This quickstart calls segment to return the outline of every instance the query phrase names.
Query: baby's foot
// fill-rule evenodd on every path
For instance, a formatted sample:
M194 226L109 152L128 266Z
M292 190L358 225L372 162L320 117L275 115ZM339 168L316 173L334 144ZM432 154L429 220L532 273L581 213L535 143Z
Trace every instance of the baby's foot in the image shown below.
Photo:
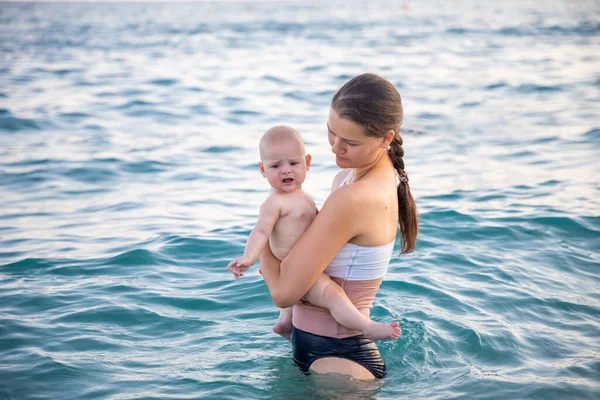
M273 331L278 334L285 338L286 340L290 341L291 337L292 323L291 319L283 318L281 314L279 318L279 319L273 327Z
M388 339L397 340L401 334L401 330L398 322L393 322L390 324L377 323L372 321L370 326L368 330L362 331L366 336L372 340L383 340Z

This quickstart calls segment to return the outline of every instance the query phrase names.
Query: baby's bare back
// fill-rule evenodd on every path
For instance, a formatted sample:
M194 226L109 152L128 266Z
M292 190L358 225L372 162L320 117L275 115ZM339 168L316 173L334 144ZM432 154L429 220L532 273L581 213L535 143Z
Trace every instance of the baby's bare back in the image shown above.
M297 190L290 193L277 194L281 197L281 214L274 227L269 239L270 246L274 256L281 260L286 256L296 242L313 221L317 215L317 211L315 203L311 196L301 190Z

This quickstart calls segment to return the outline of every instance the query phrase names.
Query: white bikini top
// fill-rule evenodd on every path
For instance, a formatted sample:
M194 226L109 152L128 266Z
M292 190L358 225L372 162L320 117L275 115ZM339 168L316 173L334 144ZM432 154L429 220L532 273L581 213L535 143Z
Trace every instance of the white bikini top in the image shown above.
M327 267L325 273L333 277L341 278L347 280L369 280L381 278L386 274L393 251L395 240L388 244L380 246L362 246L351 243L346 243L339 251ZM349 172L339 186L345 185L350 179L352 172Z

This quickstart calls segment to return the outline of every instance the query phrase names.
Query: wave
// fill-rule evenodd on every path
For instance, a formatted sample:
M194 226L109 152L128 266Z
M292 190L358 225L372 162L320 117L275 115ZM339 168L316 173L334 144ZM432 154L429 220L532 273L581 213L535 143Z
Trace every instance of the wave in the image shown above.
M543 85L533 84L525 83L527 84L522 84L516 87L515 90L521 93L536 93L555 92L559 92L565 90L565 85Z
M22 118L17 117L12 114L9 110L5 109L0 109L0 131L15 132L33 130L38 130L42 129L42 124L38 121L34 119Z
M500 28L493 30L468 28L462 27L452 27L445 30L445 34L464 35L480 35L485 34L493 36L539 37L546 36L575 36L579 37L594 36L600 34L600 24L596 22L587 21L583 21L578 24L570 26L564 25L541 26L527 25L527 27L519 26L509 26Z
M586 141L599 142L600 142L600 128L594 128L583 133L582 135L585 139Z

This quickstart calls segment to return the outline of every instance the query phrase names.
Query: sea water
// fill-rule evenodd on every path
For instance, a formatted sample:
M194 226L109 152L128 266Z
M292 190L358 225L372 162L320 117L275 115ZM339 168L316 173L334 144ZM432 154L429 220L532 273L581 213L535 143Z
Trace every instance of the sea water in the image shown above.
M0 3L0 399L164 399L168 398L247 399L413 399L600 399L600 7L598 1L406 2L352 0L343 2L47 3ZM383 382L363 383L336 376L304 375L292 364L290 344L270 331L278 313L256 268L237 282L224 267L241 253L269 187L257 170L257 140L270 125L289 124L301 131L314 161L304 187L321 207L337 169L326 138L326 121L332 95L345 81L362 72L376 72L394 83L403 96L406 169L420 214L420 233L415 253L393 258L371 313L375 321L399 321L404 335L397 341L378 342L390 370Z

